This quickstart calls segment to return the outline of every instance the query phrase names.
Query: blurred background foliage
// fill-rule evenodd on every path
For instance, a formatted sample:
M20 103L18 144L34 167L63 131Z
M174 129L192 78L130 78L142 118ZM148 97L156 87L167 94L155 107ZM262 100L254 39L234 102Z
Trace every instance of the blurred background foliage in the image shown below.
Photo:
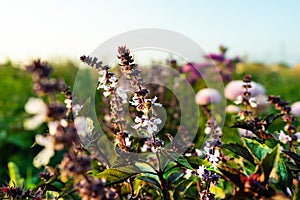
M24 106L29 97L33 97L31 75L22 70L22 66L11 61L0 64L0 74L1 80L0 89L1 93L0 98L0 162L0 185L9 181L9 172L8 163L13 162L20 171L21 177L25 177L26 186L34 185L39 181L38 178L39 169L34 168L32 164L33 157L40 151L42 147L34 145L34 136L39 133L41 134L47 132L47 127L45 124L35 131L28 131L23 129L23 121L30 116L24 110ZM239 63L233 76L234 80L242 79L245 74L251 74L254 81L260 83L266 87L267 94L280 95L283 99L292 103L300 100L300 92L299 88L300 82L300 64L296 66L292 67L282 64L267 65L263 63L248 63ZM55 62L48 62L54 69L53 77L61 78L65 79L66 83L72 88L78 69L79 63L70 60ZM229 126L233 124L233 117L229 115L226 118L225 132L224 140L232 139L232 137L239 137L237 133L233 133L229 135L225 134L231 132ZM200 81L198 85L194 85L195 89L199 89L200 85L204 85ZM55 162L60 159L54 157L50 162ZM204 124L207 119L203 119L198 123Z

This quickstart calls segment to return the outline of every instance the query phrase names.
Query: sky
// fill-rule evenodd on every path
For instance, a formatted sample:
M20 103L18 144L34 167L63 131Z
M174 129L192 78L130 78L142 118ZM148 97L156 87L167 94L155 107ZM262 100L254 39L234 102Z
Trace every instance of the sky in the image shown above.
M142 28L161 28L177 32L188 37L197 43L208 52L218 52L218 45L224 45L229 47L229 56L239 56L251 61L255 61L271 63L284 61L292 66L300 61L300 1L294 0L263 0L242 1L238 0L217 0L213 1L195 0L180 1L176 0L169 1L153 0L149 1L141 0L113 0L109 1L97 0L82 1L78 0L29 0L23 1L12 0L6 1L0 0L0 62L9 59L25 62L36 57L45 59L62 58L77 59L80 55L92 52L98 45L114 36L124 32Z

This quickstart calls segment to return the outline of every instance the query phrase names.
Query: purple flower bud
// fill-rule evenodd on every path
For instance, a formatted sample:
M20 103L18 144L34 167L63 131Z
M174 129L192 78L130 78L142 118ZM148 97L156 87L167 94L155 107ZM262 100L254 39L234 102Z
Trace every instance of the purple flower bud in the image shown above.
M201 90L196 94L196 98L195 99L197 104L202 105L206 105L212 103L218 103L220 102L222 98L221 95L218 90L210 88L206 88Z
M209 58L217 62L223 62L225 58L224 55L220 54L215 54L211 53L207 55L206 54L205 58Z
M204 69L211 65L208 63L187 63L187 64L182 67L181 66L180 73L186 73L188 74L187 79L190 83L193 83L197 81L201 78L204 73Z

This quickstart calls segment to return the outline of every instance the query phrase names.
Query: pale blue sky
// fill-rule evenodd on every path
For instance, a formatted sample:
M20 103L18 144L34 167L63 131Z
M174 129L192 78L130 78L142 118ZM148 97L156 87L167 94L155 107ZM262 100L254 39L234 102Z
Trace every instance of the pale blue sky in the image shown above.
M25 62L34 57L49 58L56 56L66 56L72 58L77 58L82 54L90 53L102 42L117 34L139 28L160 28L167 29L181 33L195 41L209 52L216 52L220 43L230 47L229 55L233 56L237 55L242 56L247 55L249 60L276 62L284 60L291 64L300 63L300 1L294 0L268 0L262 1L258 0L246 1L239 0L209 1L192 0L182 1L177 0L169 1L154 0L150 1L136 0L101 1L93 0L87 1L31 0L21 1L12 0L8 1L0 1L0 61L8 58L20 60Z

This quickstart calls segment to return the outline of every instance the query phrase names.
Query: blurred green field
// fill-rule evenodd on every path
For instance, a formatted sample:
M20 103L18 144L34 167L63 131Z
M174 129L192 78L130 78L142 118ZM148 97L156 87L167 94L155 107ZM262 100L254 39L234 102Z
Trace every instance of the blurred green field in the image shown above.
M1 80L0 89L1 93L0 98L0 153L0 185L9 181L7 164L10 160L16 163L20 170L21 176L27 178L26 184L36 183L38 178L37 174L38 170L33 167L32 162L34 156L40 151L42 147L36 146L32 146L34 143L34 136L38 133L43 133L47 130L45 125L33 132L24 130L23 125L23 120L30 116L24 112L24 106L29 97L33 96L31 78L30 74L22 70L22 66L17 65L10 61L0 64L0 76ZM260 83L265 86L268 94L279 95L284 99L292 103L300 100L300 65L293 67L288 67L284 65L267 65L260 63L244 63L238 65L233 77L240 80L246 74L251 74L254 81ZM79 63L68 60L61 62L49 62L54 68L53 77L64 78L68 85L72 86L75 79ZM56 162L54 157L51 162Z
M24 106L30 96L34 96L32 85L31 75L23 70L22 67L9 61L5 62L7 63L0 64L0 72L1 82L0 86L1 90L0 101L0 149L1 153L0 158L0 185L9 181L8 170L7 165L9 161L16 163L19 168L22 177L27 177L26 183L29 184L39 177L34 175L39 171L34 169L32 162L33 158L42 148L38 146L31 147L34 143L34 136L38 133L43 133L48 130L45 124L36 131L28 131L23 129L23 120L30 116L24 111ZM66 62L54 63L49 62L55 69L52 77L57 77L64 78L68 85L72 85L76 75L78 65L70 61L64 61Z

